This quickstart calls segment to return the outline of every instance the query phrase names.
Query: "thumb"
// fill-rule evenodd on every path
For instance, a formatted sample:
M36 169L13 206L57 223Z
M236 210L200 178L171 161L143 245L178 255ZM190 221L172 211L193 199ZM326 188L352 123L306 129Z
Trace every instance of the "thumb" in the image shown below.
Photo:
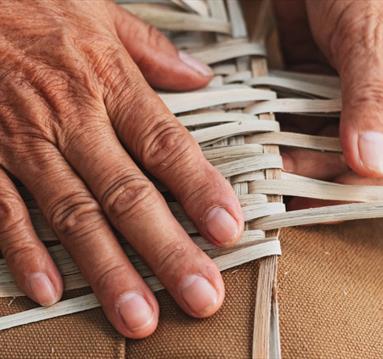
M306 1L307 9L314 36L330 60L337 69L341 79L343 108L341 116L340 135L345 158L349 166L359 175L371 177L383 177L383 57L382 27L380 19L383 15L383 2L369 0L352 2L348 1L327 0L322 2Z
M178 51L175 47L162 33L152 26L145 23L121 7L111 2L110 4L118 36L128 52L140 69L146 79L152 86L166 90L181 91L193 90L207 85L213 75L212 70L206 65L184 52Z
M340 133L341 141L346 161L353 170L360 175L370 177L383 177L383 88L382 84L383 76L383 60L377 61L376 54L368 54L366 58L362 59L351 58L347 64L343 65L340 73L342 84L343 108L341 116Z

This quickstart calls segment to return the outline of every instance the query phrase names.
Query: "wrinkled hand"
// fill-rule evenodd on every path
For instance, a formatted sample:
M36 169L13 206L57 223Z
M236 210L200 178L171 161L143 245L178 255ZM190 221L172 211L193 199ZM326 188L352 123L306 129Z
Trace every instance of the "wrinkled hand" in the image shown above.
M291 69L315 71L322 70L329 71L331 64L338 72L341 82L343 109L338 133L336 126L318 128L310 133L339 135L342 143L344 158L338 155L317 153L313 151L291 150L285 153L285 167L293 172L314 178L332 180L342 183L383 185L383 89L382 85L383 71L383 2L374 0L289 0L274 0L276 12L283 50L287 64ZM322 205L324 202L309 200L295 199L291 204L293 208Z
M134 162L133 158L168 187L204 237L219 245L231 245L241 236L243 221L239 204L229 184L204 158L197 144L167 109L142 76L153 86L175 90L190 90L206 85L212 76L208 68L176 50L162 35L113 3L104 1L48 0L22 1L0 0L0 246L18 285L30 298L43 305L50 305L58 301L63 291L62 279L47 251L34 233L26 208L6 172L18 178L31 192L45 217L92 287L108 318L119 332L134 339L147 336L155 330L158 321L159 309L154 295L129 262L114 235L109 222L121 233L143 258L182 308L191 315L198 317L209 316L218 310L224 298L224 287L218 268L191 240L172 215L163 198Z

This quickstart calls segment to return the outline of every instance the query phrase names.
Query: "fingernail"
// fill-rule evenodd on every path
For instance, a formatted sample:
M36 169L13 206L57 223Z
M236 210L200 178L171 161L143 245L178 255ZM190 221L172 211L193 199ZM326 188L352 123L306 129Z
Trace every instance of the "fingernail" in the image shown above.
M136 292L126 292L120 296L117 302L116 306L119 313L123 321L127 327L131 331L137 331L145 328L152 324L154 317L154 313L151 307L148 303L143 297L143 296Z
M217 241L223 243L228 243L234 241L238 235L239 228L237 221L224 209L220 207L213 207L208 213L206 217L206 223L207 229L210 235Z
M54 304L58 300L56 291L52 283L46 274L40 272L36 272L29 275L28 279L29 287L32 292L35 299L40 305L45 306L49 306Z
M210 67L204 64L190 55L185 52L181 51L178 52L180 60L193 70L204 76L209 76L209 77L213 75L213 73Z
M203 314L206 310L212 306L216 305L218 301L218 295L216 291L210 283L204 278L198 275L188 275L183 281L181 285L181 291L183 298L194 313Z
M362 133L359 137L359 153L362 161L365 166L371 170L383 174L383 133L370 131Z

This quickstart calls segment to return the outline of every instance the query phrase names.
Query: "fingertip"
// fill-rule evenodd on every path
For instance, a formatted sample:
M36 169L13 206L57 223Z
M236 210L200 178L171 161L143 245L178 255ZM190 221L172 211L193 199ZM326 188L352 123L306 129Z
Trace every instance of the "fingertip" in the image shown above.
M222 246L229 247L235 244L239 240L243 230L243 218L236 218L225 208L216 206L209 209L207 211L204 222L208 233L213 239L215 243Z
M211 68L207 65L202 62L191 55L183 51L179 51L178 54L179 59L190 69L195 72L199 75L204 77L207 79L205 80L209 80L213 77L213 72Z
M165 90L176 91L188 91L197 89L206 86L213 76L213 72L209 67L185 52L179 51L176 48L166 36L156 29L145 23L124 9L115 4L111 5L111 12L115 19L115 25L119 38L127 51L141 71L147 81L154 87Z
M187 307L187 312L194 317L199 318L205 318L214 315L222 305L224 298L224 286L221 275L215 276L205 276L201 274L192 274L185 276L179 285L179 290L180 296Z
M348 166L357 174L364 177L383 178L383 131L375 130L371 130L368 128L375 128L371 125L367 127L365 123L356 122L358 126L352 126L351 123L342 119L340 129L341 141L345 160Z
M151 60L145 61L141 60L138 64L144 76L152 86L166 90L175 91L189 91L196 90L205 86L209 83L213 76L213 72L209 67L185 52L181 51L175 53L169 52L157 53L155 57L151 56L146 57Z
M27 275L27 280L26 291L33 300L43 306L50 306L58 302L62 295L62 286L57 284L57 280L52 280L51 276L43 272L32 272Z
M157 303L155 301L151 300L143 293L136 291L128 291L121 294L117 299L115 303L115 310L123 326L119 326L121 334L132 339L141 339L149 336L156 330L158 323L159 312Z
M383 133L375 131L366 131L359 134L358 139L358 149L359 155L361 162L366 169L366 173L370 176L377 177L383 177Z

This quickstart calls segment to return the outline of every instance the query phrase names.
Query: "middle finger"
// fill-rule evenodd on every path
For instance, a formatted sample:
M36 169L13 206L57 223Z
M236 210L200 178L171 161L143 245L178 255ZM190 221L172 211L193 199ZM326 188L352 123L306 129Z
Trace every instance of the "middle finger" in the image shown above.
M72 140L67 142L63 149L64 155L88 185L102 206L109 219L146 261L156 275L184 310L193 316L200 317L208 316L216 312L222 303L224 295L224 288L221 276L218 269L212 260L192 242L187 234L171 213L164 199L147 178L142 173L120 144L110 124L105 122L98 128L93 126L91 142L87 132L77 130Z

